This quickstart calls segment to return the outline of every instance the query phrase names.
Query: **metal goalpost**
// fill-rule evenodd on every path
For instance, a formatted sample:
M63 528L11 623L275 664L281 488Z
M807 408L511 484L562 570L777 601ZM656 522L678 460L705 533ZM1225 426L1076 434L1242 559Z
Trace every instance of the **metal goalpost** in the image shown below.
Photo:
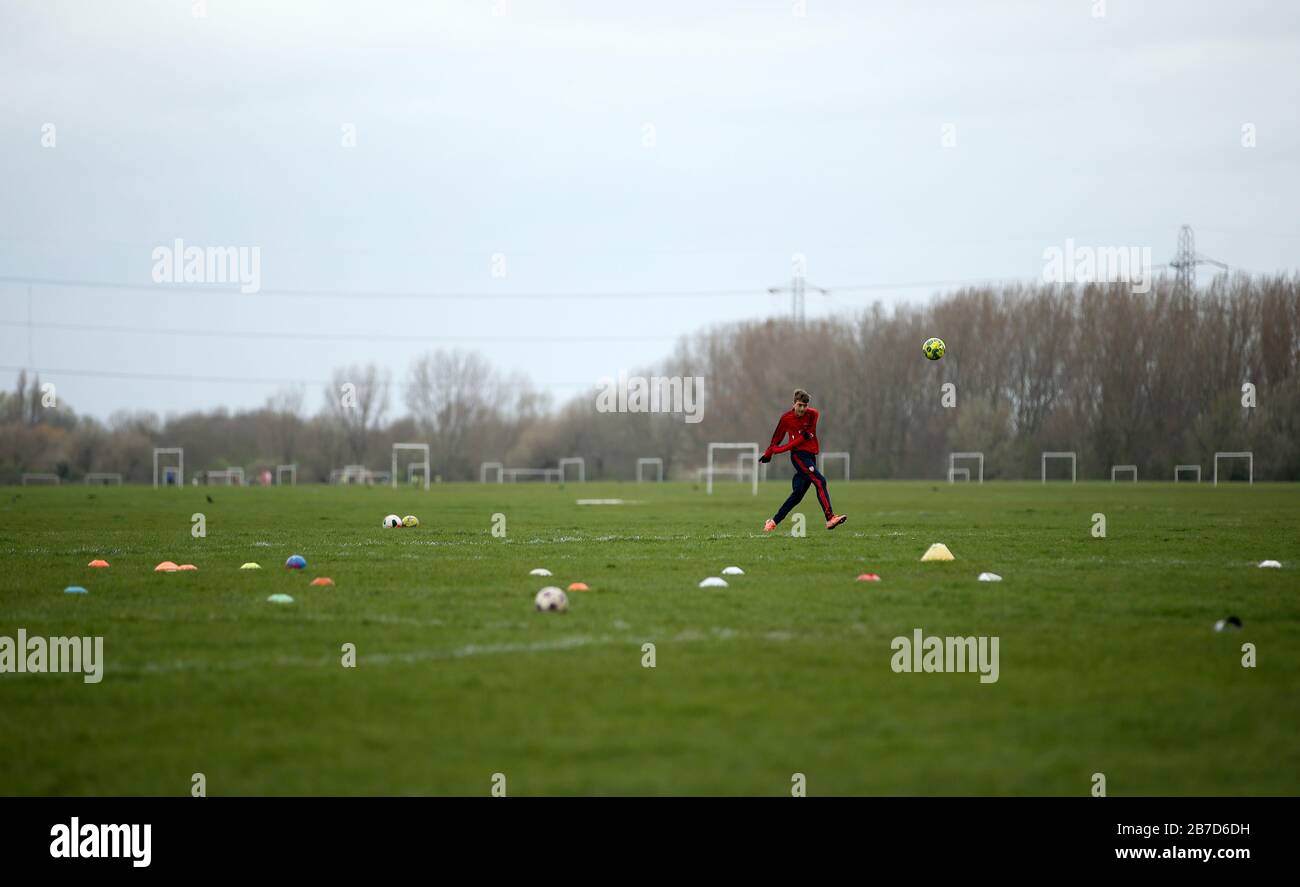
M208 470L206 473L207 484L213 485L214 481L221 480L228 486L236 484L240 486L245 486L245 477L242 467L234 467L222 470Z
M1176 465L1174 471L1174 483L1180 482L1180 474L1184 472L1195 472L1195 483L1201 483L1201 466L1198 464L1195 465L1187 464L1185 465Z
M166 447L162 448L154 447L153 452L153 488L159 487L159 461L161 456L177 456L178 462L177 487L184 487L184 451L182 447Z
M754 461L755 469L758 465L759 449L757 443L735 443L709 442L707 452L707 465L706 470L707 494L711 495L713 490L714 464L714 453L718 450L738 450L751 454ZM756 470L751 471L752 494L756 496L758 492L758 478L760 473Z
M820 454L822 461L823 474L827 462L832 459L843 459L844 471L843 480L847 482L850 480L851 473L850 468L850 453L847 451L836 451L834 452L825 452Z
M564 479L559 469L553 468L504 468L503 473L505 482L514 483L521 477L530 478L540 477L543 482L560 482Z
M1247 451L1242 451L1238 452L1216 452L1214 455L1214 486L1217 486L1219 481L1219 460L1222 458L1244 458L1248 460L1249 484L1253 486L1253 452Z
M578 482L585 482L585 457L567 457L559 459L558 463L559 481L564 482L566 475L566 466L576 466L578 470Z
M394 443L392 446L391 469L391 486L396 489L398 476L398 451L413 451L423 453L424 460L410 463L413 468L424 468L424 490L430 490L430 446L426 443ZM412 469L408 468L408 472Z
M656 482L663 482L663 459L659 457L642 457L637 459L636 468L636 479L638 483L644 482L643 475L643 468L650 466L654 467L657 473Z
M967 452L949 452L948 483L954 483L957 475L964 470L966 482L971 480L970 468L960 469L956 468L956 460L961 459L967 460L972 459L978 460L978 483L982 484L984 479L984 453L980 451L971 451Z
M757 456L746 452L741 452L737 458L737 466L735 471L738 481L743 482L747 473L757 468L760 482L766 482L770 463L760 463ZM720 474L725 473L722 469L715 469L714 474Z
M1117 472L1126 472L1132 474L1132 482L1136 483L1138 479L1138 467L1135 465L1113 465L1111 471L1111 482L1114 483L1117 481Z
M1047 462L1049 458L1068 458L1071 463L1071 483L1077 483L1077 453L1074 451L1046 451L1041 454L1041 478L1044 485L1047 481Z

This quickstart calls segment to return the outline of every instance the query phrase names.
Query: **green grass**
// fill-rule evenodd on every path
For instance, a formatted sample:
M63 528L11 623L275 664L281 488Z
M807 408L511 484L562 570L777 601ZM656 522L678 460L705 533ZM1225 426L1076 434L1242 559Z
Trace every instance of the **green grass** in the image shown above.
M809 516L807 538L758 531L787 488L767 483L755 501L740 484L724 484L712 498L691 484L441 485L430 492L326 488L184 490L32 488L0 490L0 635L103 635L107 666L99 685L70 674L0 674L0 794L188 794L192 773L205 773L209 794L488 794L493 773L505 773L509 794L789 794L792 773L805 773L809 794L1088 794L1093 772L1105 772L1109 795L1300 793L1300 491L1290 486L831 483L833 499L850 523L828 534L812 497L798 509ZM890 641L919 627L928 635L1000 636L1000 681L983 685L976 674L894 674ZM533 613L532 596L543 583L588 582L565 615ZM697 589L697 582L732 563L747 570L726 589ZM949 544L957 561L922 565L918 557L935 540ZM419 514L419 530L381 530L386 512ZM162 559L196 563L196 573L154 574ZM1232 613L1244 620L1242 632L1214 633L1213 622ZM578 497L625 497L624 506L577 507ZM208 538L191 538L192 513L206 513ZM1093 512L1107 515L1108 539L1091 537ZM1242 668L1242 643L1257 645L1258 668ZM341 667L342 644L357 645L358 667ZM657 668L642 668L642 643L656 644ZM282 569L290 553L308 558L304 574ZM507 516L507 539L490 534L495 512ZM1001 585L976 582L983 569L1004 575ZM265 602L276 591L297 599L290 607ZM881 584L854 583L859 572L881 573ZM335 588L308 587L315 575L332 576ZM1262 558L1281 559L1283 570L1256 569ZM553 581L528 576L539 565L555 571ZM113 563L107 571L84 567L95 556ZM88 596L62 594L67 584L86 585ZM254 559L263 572L237 570Z

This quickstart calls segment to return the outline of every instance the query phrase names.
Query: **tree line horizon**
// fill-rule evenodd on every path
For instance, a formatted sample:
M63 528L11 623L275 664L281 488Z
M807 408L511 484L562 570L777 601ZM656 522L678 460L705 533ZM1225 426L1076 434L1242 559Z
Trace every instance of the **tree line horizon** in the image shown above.
M1235 273L1191 292L1162 277L1144 294L1118 284L970 286L886 310L879 302L852 315L812 320L768 319L727 323L682 336L668 356L644 368L593 367L592 391L556 403L521 373L502 373L477 352L439 348L415 360L398 384L379 362L336 368L312 412L306 386L281 388L260 408L233 411L218 407L162 417L150 411L117 410L107 421L79 415L67 403L43 406L42 379L21 373L14 391L0 392L0 483L18 483L23 473L49 473L73 483L92 472L121 474L126 483L151 483L154 447L184 447L187 474L239 466L250 479L281 464L297 464L297 482L321 482L347 464L388 471L393 442L429 443L433 475L444 481L477 481L482 461L528 468L554 467L562 457L582 456L589 480L633 480L638 458L661 457L667 479L695 479L710 442L755 442L763 449L796 387L808 390L820 412L821 449L849 453L855 479L946 479L950 451L985 453L984 479L1038 479L1042 451L1075 451L1081 480L1108 480L1113 465L1137 465L1140 480L1173 480L1174 465L1199 464L1208 477L1216 451L1253 451L1256 480L1300 481L1300 275ZM620 374L701 380L701 416L689 423L681 412L612 412L596 408L600 381ZM948 354L940 361L925 360L920 346L929 335L945 339ZM770 477L790 476L788 465L774 459Z

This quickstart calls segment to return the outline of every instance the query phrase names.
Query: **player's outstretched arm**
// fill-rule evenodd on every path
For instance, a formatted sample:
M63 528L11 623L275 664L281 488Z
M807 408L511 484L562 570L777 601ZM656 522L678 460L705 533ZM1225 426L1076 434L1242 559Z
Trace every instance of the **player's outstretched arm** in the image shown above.
M773 434L769 445L760 458L760 462L770 462L772 455L782 452L789 448L781 449L778 448L781 441L785 434L783 418L779 422Z

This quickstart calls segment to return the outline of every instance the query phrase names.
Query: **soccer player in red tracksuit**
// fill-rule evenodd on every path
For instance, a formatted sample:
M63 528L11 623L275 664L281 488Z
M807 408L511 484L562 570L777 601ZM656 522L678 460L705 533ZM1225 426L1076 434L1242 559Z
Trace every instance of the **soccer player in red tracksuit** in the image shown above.
M774 516L765 523L764 531L771 532L803 498L810 486L816 490L818 501L826 517L826 529L832 530L847 520L847 515L834 515L825 479L817 468L816 459L819 449L816 428L819 412L809 406L810 395L802 389L796 389L792 409L781 416L770 444L760 459L764 463L770 462L773 455L789 451L795 472L792 483L792 492ZM781 446L782 439L788 433L790 438L789 442Z

